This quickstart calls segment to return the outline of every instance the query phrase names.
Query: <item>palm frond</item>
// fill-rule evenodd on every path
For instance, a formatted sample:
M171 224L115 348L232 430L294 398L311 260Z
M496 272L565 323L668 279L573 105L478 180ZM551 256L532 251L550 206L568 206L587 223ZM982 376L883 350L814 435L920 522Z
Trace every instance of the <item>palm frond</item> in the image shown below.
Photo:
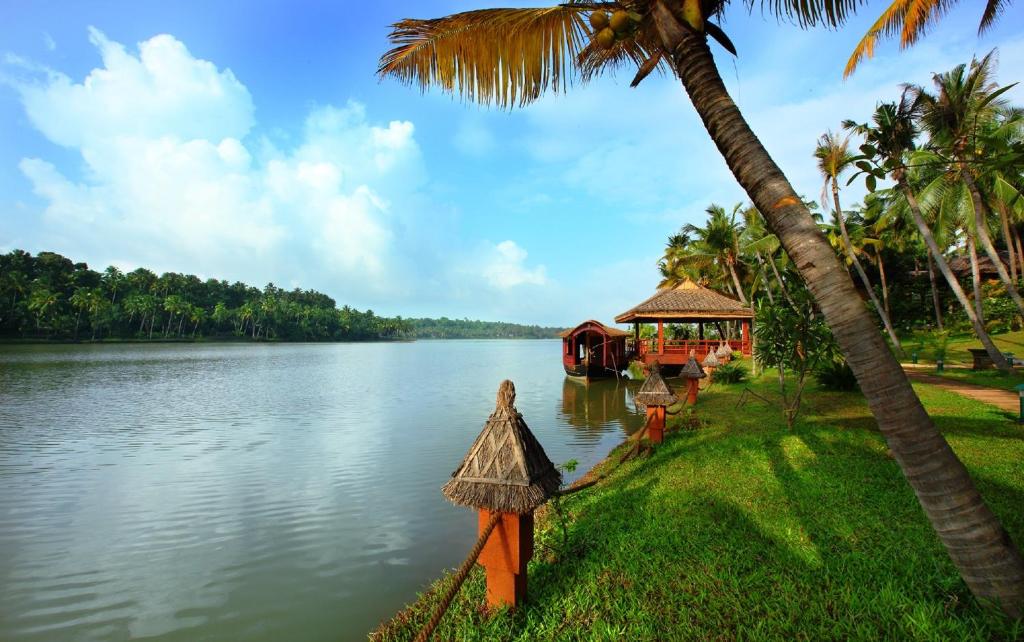
M979 35L983 34L990 29L998 17L1002 14L1009 2L1008 0L987 0L985 9L982 16L979 26Z
M808 27L820 25L833 28L838 27L853 15L859 5L863 4L863 0L762 0L761 5L767 8L774 15L794 21L801 27ZM747 8L752 8L755 0L746 0Z
M389 38L396 46L381 57L378 70L379 76L391 76L406 84L417 84L423 91L433 86L471 101L508 107L526 105L548 90L565 90L573 81L576 58L587 44L584 8L569 5L544 8L475 10L429 20L407 19L394 24Z

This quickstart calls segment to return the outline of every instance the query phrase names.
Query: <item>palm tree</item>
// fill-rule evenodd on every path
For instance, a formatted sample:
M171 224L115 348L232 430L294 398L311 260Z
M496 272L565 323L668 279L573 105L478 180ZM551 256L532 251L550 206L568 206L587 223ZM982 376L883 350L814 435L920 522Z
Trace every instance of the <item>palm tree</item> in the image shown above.
M996 250L987 230L990 211L977 183L975 175L981 165L976 164L979 145L979 129L995 121L1000 103L999 96L1011 87L1000 88L992 81L992 52L979 60L972 60L970 67L959 65L949 72L933 75L935 96L918 86L910 86L910 93L919 106L921 122L930 136L930 145L950 155L950 173L958 176L967 188L973 209L973 222L968 228L970 247L980 245L992 263L1011 298L1024 316L1024 303Z
M702 228L689 223L683 226L682 232L687 235L693 237L693 241L681 251L677 253L677 260L684 265L689 264L700 269L705 274L713 273L716 269L731 281L726 281L726 287L735 293L741 302L747 304L747 299L736 267L741 263L739 241L742 231L742 225L735 220L743 208L742 204L736 204L729 215L721 205L712 204L706 209L709 219Z
M116 266L108 266L101 277L102 282L106 289L111 292L111 306L115 303L118 290L125 282L125 276Z
M902 353L902 347L893 327L889 316L877 298L873 287L856 254L846 226L839 198L839 176L851 166L855 157L849 150L849 136L844 136L828 131L819 138L814 154L818 161L818 167L824 178L821 202L823 210L827 211L829 203L825 193L831 188L833 210L842 239L842 247L848 261L855 269L896 350Z
M975 332L989 356L1000 370L1009 370L1010 366L1002 353L998 350L985 330L982 320L970 304L959 282L946 261L933 233L924 219L921 206L911 187L904 158L915 149L918 130L914 121L916 105L905 91L898 103L881 103L874 112L871 124L858 124L852 121L844 121L844 127L862 135L867 143L860 148L879 165L872 171L879 173L884 178L888 173L895 181L899 192L904 196L916 226L939 270L963 308ZM1021 600L1024 601L1024 575L1022 575ZM870 188L877 174L869 172Z
M731 49L731 44L713 20L726 8L726 0L634 0L621 2L576 2L549 8L475 10L432 20L404 20L396 24L390 38L396 46L382 57L379 73L426 89L433 86L485 104L524 106L549 89L564 89L574 76L584 81L626 63L638 64L634 85L663 63L675 73L730 169L796 265L853 370L881 430L938 535L976 597L998 601L1008 614L1024 613L1024 562L1003 528L984 503L963 466L927 414L865 307L861 305L848 272L840 265L802 200L748 125L724 86L707 41L708 34ZM858 5L849 1L811 0L804 2L764 2L761 7L806 26L821 24L838 27ZM629 12L622 33L605 33L588 41L585 16L608 10Z

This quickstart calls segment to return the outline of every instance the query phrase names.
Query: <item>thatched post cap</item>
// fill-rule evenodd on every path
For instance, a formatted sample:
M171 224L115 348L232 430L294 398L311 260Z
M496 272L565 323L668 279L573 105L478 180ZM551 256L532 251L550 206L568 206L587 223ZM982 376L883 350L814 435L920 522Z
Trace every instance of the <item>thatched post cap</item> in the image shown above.
M719 358L730 357L732 354L732 349L726 342L722 342L716 352L716 356Z
M452 479L441 488L446 499L460 505L497 512L524 514L531 512L561 487L561 476L514 406L515 390L512 381L506 380L499 385L495 410L490 416L462 462L452 475Z
M693 379L705 378L707 375L695 358L695 354L691 350L691 354L689 359L680 372L680 376L684 378Z
M672 390L664 380L660 373L660 365L656 360L651 367L651 371L649 375L641 386L635 397L635 401L645 406L667 406L674 405L678 400L675 396Z
M709 351L701 364L706 367L716 367L720 365L720 363L714 351Z

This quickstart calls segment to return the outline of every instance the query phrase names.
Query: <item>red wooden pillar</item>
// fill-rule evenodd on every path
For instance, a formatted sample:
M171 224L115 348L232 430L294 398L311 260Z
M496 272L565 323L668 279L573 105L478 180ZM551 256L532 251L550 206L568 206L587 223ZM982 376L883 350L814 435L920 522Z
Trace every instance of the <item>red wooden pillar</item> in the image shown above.
M658 355L664 354L664 335L663 320L659 319L658 322Z
M687 381L687 403L691 405L695 405L699 388L698 384L699 380L695 378L689 378Z
M663 442L665 423L665 406L655 405L648 405L646 411L649 424L647 433L649 438L652 443L659 444Z
M487 598L488 605L492 607L508 606L515 608L525 599L527 587L527 564L533 553L533 514L501 513L501 518L489 537L481 552L477 562L486 568ZM493 513L482 508L478 513L478 533L482 534Z
M750 320L742 320L742 346L741 351L747 355L751 354L750 345Z

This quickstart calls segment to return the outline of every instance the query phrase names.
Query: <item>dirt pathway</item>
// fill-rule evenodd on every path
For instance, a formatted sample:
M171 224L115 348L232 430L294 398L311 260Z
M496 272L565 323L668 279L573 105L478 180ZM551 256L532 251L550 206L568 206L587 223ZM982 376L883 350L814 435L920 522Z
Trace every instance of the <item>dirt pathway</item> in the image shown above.
M1019 398L1016 393L1008 391L965 382L960 382L929 374L906 369L907 376L913 381L918 381L939 387L979 401L993 405L1016 416L1019 412L1020 407Z

